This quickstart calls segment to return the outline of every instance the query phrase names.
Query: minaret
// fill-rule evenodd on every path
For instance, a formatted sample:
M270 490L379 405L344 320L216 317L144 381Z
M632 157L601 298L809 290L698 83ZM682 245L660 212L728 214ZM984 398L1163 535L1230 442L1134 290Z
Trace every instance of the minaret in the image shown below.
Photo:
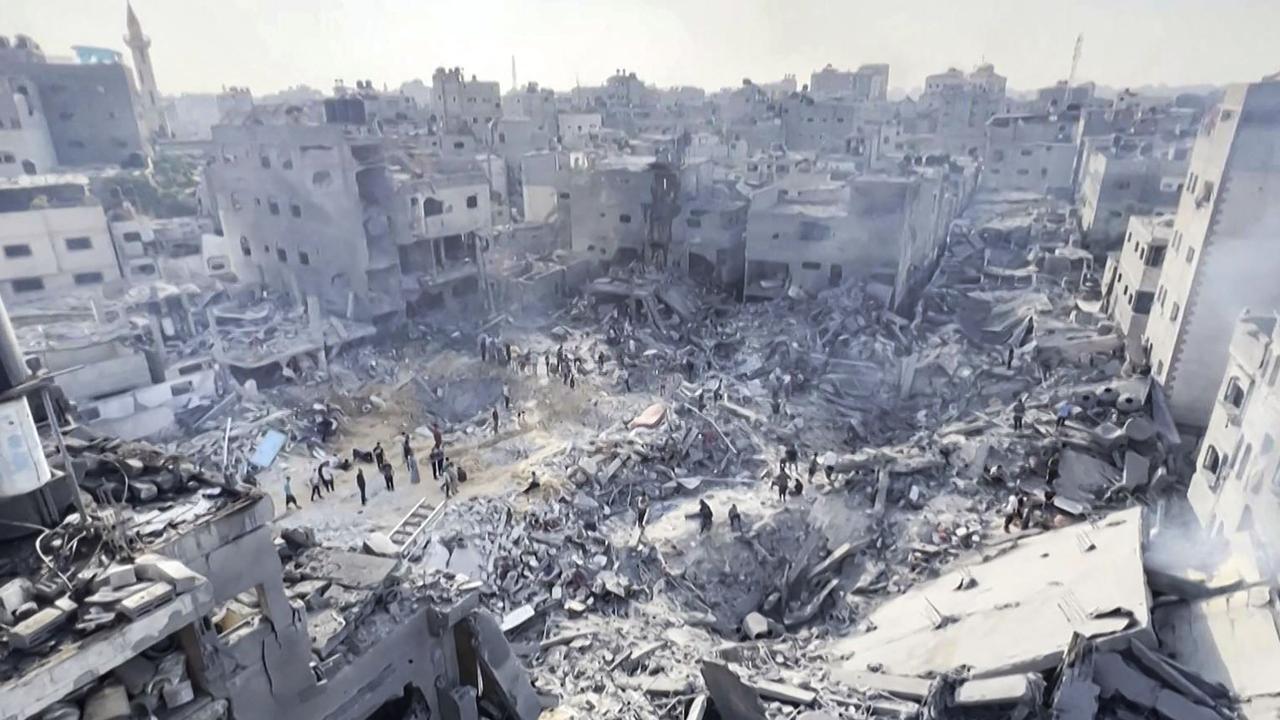
M138 19L130 3L127 3L127 34L124 38L125 44L130 48L138 82L139 96L147 129L151 137L169 137L169 132L159 102L159 94L149 53L150 41L143 33Z

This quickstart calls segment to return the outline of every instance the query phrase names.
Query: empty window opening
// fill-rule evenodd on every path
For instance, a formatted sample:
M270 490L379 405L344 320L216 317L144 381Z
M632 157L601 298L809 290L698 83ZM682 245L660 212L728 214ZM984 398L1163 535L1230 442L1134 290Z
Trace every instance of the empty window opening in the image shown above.
M70 251L83 251L92 249L92 242L90 238L81 236L81 237L66 238L65 241L66 248Z
M78 273L73 276L76 286L94 285L101 284L104 279L103 273L99 272L86 272L82 273Z

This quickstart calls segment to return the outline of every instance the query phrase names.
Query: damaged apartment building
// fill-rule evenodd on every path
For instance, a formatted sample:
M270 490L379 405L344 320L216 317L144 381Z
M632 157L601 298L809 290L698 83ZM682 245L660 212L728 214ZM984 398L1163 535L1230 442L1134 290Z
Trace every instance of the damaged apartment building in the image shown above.
M812 294L854 278L872 278L883 290L880 300L897 311L909 308L932 272L944 249L951 221L966 204L973 191L974 172L952 164L905 169L895 174L873 172L842 179L823 173L797 175L752 193L746 231L744 297L758 299L779 297L796 292Z

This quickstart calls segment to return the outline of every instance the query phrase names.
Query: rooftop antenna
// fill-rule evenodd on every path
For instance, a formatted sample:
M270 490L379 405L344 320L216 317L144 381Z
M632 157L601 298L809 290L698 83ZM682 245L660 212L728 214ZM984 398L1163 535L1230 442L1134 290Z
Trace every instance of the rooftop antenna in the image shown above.
M516 59L514 55L512 55L511 60L511 75L512 87L513 92L518 87L516 66Z
M1067 78L1067 90L1069 91L1073 85L1077 71L1082 52L1083 40L1083 33L1079 33L1076 39L1069 74Z

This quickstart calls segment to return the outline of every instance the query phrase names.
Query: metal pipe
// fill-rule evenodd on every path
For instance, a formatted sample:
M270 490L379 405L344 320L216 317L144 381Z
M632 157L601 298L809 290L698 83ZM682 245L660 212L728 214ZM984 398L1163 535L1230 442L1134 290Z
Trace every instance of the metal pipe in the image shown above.
M0 299L0 392L5 392L21 384L30 376L30 372L26 365L14 330L2 299Z

